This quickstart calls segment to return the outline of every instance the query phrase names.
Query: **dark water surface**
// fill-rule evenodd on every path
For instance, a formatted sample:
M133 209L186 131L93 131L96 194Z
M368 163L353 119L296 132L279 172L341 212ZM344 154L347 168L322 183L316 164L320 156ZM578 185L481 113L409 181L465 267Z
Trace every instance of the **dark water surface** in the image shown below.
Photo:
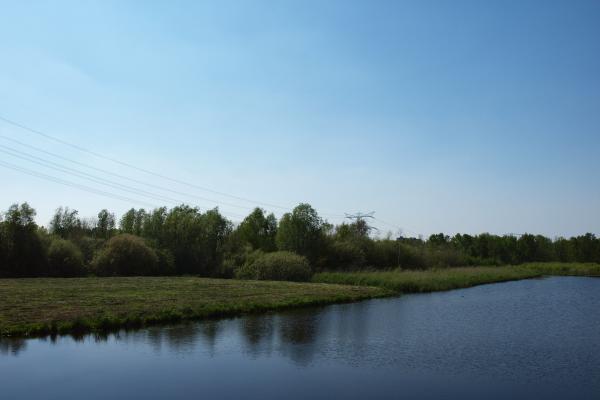
M600 399L600 278L554 277L541 279L486 285L468 289L299 310L290 312L123 332L102 337L92 336L0 341L0 399L92 399L135 398L204 399L219 398L244 399L416 398L581 398Z

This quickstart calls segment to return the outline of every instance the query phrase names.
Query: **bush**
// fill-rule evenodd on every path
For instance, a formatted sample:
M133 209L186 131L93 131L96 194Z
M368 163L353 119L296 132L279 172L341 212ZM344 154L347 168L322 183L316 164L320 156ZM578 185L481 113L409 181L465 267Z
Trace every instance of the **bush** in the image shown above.
M175 262L174 257L170 251L166 249L155 249L155 254L156 252L158 262L157 263L157 267L156 271L152 272L153 275L174 275L176 271L175 268Z
M439 248L437 249L430 249L425 255L425 260L426 266L435 268L452 267L463 266L469 264L469 259L462 253L456 250L447 248Z
M356 269L364 267L366 260L365 252L356 243L349 241L334 241L329 248L328 267L341 270Z
M158 272L159 258L154 250L147 246L142 239L136 236L128 234L121 234L110 239L103 250L99 252L93 261L93 268L98 276L125 276L154 275Z
M68 240L56 238L51 243L48 250L48 255L49 275L57 277L69 277L80 276L84 274L84 259L82 254L75 244Z
M236 277L240 279L271 280L308 281L312 278L312 272L309 264L306 258L291 252L285 251L279 251L262 255L252 262L249 262L237 270Z

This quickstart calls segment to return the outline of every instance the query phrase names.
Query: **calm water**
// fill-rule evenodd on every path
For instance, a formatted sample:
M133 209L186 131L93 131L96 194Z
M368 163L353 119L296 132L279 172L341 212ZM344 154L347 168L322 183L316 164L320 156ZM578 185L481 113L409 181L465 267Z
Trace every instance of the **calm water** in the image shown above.
M262 399L299 398L480 398L484 397L577 398L600 398L600 279L559 277L488 285L449 292L408 296L274 314L125 332L104 337L88 336L81 338L64 337L18 341L0 341L0 399L72 399L145 398L195 399L200 398Z

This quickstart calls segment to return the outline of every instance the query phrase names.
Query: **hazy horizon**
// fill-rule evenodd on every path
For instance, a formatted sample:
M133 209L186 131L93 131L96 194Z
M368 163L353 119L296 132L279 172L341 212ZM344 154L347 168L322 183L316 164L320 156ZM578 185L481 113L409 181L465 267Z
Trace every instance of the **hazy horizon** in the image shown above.
M0 162L136 200L132 202L98 195L0 166L0 210L25 200L38 211L38 223L46 225L59 205L79 210L81 217L91 217L104 207L120 216L130 207L175 206L178 202L152 199L50 169L14 155L25 153L130 186L207 209L217 206L228 217L237 222L256 205L280 215L285 211L262 203L291 207L306 201L331 223L342 223L344 213L375 211L375 224L383 233L401 228L406 236L436 233L539 233L551 237L600 232L600 131L600 2L591 1L563 2L556 1L488 2L469 1L285 2L152 3L106 1L98 2L3 3L0 26L0 116L110 158L231 196L225 196L162 179L86 153L0 120ZM172 190L160 191L58 159L27 145L97 168ZM257 205L239 198L258 200Z

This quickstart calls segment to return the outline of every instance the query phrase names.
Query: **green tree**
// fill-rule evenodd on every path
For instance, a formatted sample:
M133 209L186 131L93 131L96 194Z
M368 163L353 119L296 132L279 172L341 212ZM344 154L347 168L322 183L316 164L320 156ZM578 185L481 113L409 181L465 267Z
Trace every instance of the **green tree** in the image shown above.
M132 208L125 213L122 217L119 223L119 227L122 233L127 233L139 236L143 235L144 225L148 217L148 213L143 209L135 210L137 209Z
M167 207L155 208L151 213L146 215L145 221L143 225L142 236L157 242L163 241L164 235L164 227L167 216Z
M48 250L48 257L49 275L59 277L69 277L80 276L84 274L84 259L82 253L77 246L70 241L64 239L56 238L52 242Z
M0 275L5 276L17 277L34 276L43 276L46 272L46 256L44 247L40 237L37 232L38 228L34 220L36 213L26 202L20 205L15 204L10 207L4 216L4 220L1 231L2 242L1 244L4 261L0 266Z
M126 212L121 218L119 222L119 228L122 233L134 234L134 229L136 210L132 208Z
M154 250L147 246L142 238L129 234L120 234L112 238L107 242L105 247L97 256L93 262L93 269L97 275L104 276L130 276L153 275L158 274L159 259Z
M98 213L97 218L98 218L96 226L96 237L100 238L107 239L111 236L115 228L115 216L107 210L103 209Z
M253 249L259 249L267 252L274 251L276 247L275 239L277 231L277 221L274 215L271 213L265 216L265 211L260 208L255 208L251 214L244 219L237 229L241 240L251 245Z
M318 260L320 251L324 248L325 238L324 234L327 226L314 209L309 204L300 204L290 213L284 214L280 221L276 237L277 247L281 250L286 250L295 252L306 257L313 264Z
M68 207L59 207L56 211L50 223L50 233L57 235L65 239L76 237L82 235L82 223L78 216L78 211L69 209Z
M172 208L166 216L163 226L161 238L158 243L160 247L168 249L174 256L177 273L185 274L213 275L219 268L222 261L225 248L225 242L232 229L231 223L221 215L217 209L210 210L203 214L198 208L184 205Z
M600 240L596 238L594 234L590 233L586 233L588 234L578 236L571 239L575 254L575 257L578 262L600 262Z

